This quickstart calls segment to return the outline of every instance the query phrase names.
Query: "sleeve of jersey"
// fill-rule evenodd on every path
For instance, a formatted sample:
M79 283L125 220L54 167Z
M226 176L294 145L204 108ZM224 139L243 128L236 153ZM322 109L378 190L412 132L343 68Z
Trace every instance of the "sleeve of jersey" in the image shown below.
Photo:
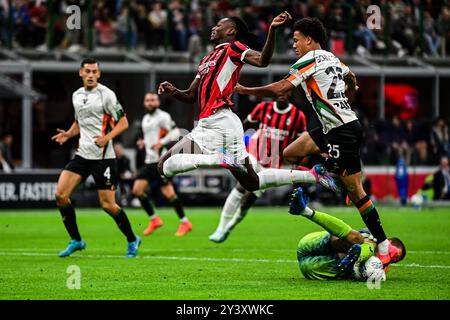
M293 65L292 65L288 75L284 78L289 81L296 87L303 81L305 81L309 78L315 73L316 69L316 64L315 57L311 55L307 54L301 58Z
M170 116L170 115L167 114L167 116L164 116L160 124L161 128L165 129L168 132L165 136L160 139L160 141L163 145L167 145L170 142L175 141L179 138L180 134L179 129L177 128L175 123Z
M175 123L172 119L170 115L167 113L165 113L161 118L160 124L161 128L165 129L166 131L170 131L175 128L176 128L176 124Z
M262 113L262 108L264 104L264 102L262 102L257 105L247 117L247 120L252 123L255 123L261 121Z
M105 112L113 118L115 122L119 121L120 119L121 118L125 115L122 107L120 103L119 103L115 94L113 91L109 91L106 96L104 108L105 108Z
M180 136L180 131L176 126L175 128L168 132L167 135L160 139L160 141L164 146L171 142L177 141Z
M343 63L341 61L342 73L344 76L347 75L350 71L349 67Z
M78 117L77 114L75 110L75 102L74 95L72 95L72 104L74 108L74 117L75 121L79 122L78 121Z
M249 47L242 43L238 41L236 41L229 47L228 52L229 56L232 62L236 64L245 64L244 60L245 56L250 49Z

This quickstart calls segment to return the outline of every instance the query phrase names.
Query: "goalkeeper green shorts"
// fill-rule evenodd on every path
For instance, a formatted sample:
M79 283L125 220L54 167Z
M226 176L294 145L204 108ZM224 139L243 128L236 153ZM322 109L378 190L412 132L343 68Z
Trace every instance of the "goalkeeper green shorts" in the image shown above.
M297 257L301 273L303 274L305 278L315 280L321 280L336 279L338 274L338 266L340 259L336 253L332 252L330 244L331 238L331 234L325 231L311 233L303 237L299 242L297 250Z

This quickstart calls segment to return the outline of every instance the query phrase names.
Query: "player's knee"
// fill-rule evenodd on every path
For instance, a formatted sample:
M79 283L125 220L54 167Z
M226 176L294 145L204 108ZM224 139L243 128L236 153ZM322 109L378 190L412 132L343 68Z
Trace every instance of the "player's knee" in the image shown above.
M138 197L139 198L143 196L144 196L145 193L143 189L135 186L133 186L132 193L134 197Z
M55 197L56 202L58 206L64 205L69 203L69 198L68 194L59 190L57 190L54 195Z
M245 189L246 190L252 192L259 190L259 179L250 179L246 181L240 181L240 183Z
M285 148L283 152L283 158L287 161L291 163L295 163L299 159L302 157L295 153L289 148Z
M116 210L116 204L112 202L108 201L101 201L100 206L101 204L102 209L109 214L114 214Z
M307 261L302 261L304 260L300 261L299 262L299 268L301 272L306 279L313 279L314 277L313 278L314 271L315 271L313 266Z
M176 193L172 190L166 190L162 188L161 187L161 192L165 198L169 201L171 201L175 199L176 197L177 199L177 197Z

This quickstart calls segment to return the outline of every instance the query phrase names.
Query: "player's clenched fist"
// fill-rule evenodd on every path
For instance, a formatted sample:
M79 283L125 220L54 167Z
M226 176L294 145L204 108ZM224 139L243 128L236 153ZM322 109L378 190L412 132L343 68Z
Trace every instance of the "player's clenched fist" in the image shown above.
M291 15L286 11L283 12L274 18L271 24L271 27L276 28L286 23L292 19Z
M177 89L169 82L165 81L161 83L158 88L158 94L166 93L171 94Z
M245 92L246 87L242 86L241 84L237 83L235 87L234 92L238 93L239 94L246 94L246 90Z

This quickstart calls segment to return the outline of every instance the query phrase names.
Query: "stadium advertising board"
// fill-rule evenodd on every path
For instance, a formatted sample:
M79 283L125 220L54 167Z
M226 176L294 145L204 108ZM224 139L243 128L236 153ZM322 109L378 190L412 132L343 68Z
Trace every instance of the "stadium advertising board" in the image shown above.
M0 208L36 208L55 207L54 196L57 184L58 174L0 174Z

